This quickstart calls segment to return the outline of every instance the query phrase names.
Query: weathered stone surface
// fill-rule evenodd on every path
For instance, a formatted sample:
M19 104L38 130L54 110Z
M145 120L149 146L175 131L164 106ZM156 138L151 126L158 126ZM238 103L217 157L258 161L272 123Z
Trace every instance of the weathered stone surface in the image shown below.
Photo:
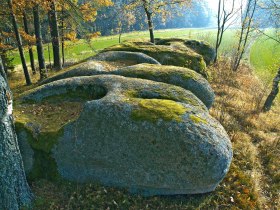
M109 70L103 65L98 62L90 60L74 66L69 70L67 71L46 79L41 82L41 84L46 84L51 82L54 81L67 78L73 77L81 75L82 76L91 76L93 71L96 74L101 74Z
M107 48L102 51L123 51L140 52L145 54L155 59L164 65L172 65L176 66L185 67L192 69L206 77L207 75L206 64L202 56L197 53L191 49L185 46L180 48L171 46L163 45L158 45L148 44L144 42L124 42L124 43Z
M186 68L174 66L169 66L149 64L140 64L132 66L126 67L111 71L101 71L93 66L93 69L90 65L84 64L79 69L79 67L64 73L58 75L48 79L44 81L45 84L56 80L74 77L83 76L89 76L107 74L117 75L134 78L148 79L153 81L162 82L179 86L194 93L209 109L214 102L215 96L214 92L207 80L199 74L192 70Z
M181 48L184 49L184 47L190 48L200 55L202 55L207 65L211 64L214 61L216 53L214 48L210 46L207 42L195 40L182 39L176 38L170 38L168 39L157 39L156 42L157 45L161 45L178 46L181 44Z
M106 61L113 62L111 61L124 62L128 62L132 64L148 63L151 64L160 64L158 61L151 57L145 54L137 52L116 51L115 51L110 51L106 52L100 53L93 57L92 59L95 60Z
M213 90L207 80L199 74L192 70L186 68L174 66L160 66L148 64L140 64L123 68L122 68L109 73L113 74L128 77L146 79L159 82L163 82L168 84L172 84L183 88L190 91L195 95L209 108L211 107L215 99L215 95Z
M27 106L26 110L32 109L33 103L38 104L45 102L49 104L54 103L56 107L61 103L79 101L84 104L78 115L69 121L57 123L48 119L47 123L40 122L43 116L38 115L37 120L32 116L22 114L17 120L17 132L27 132L29 145L35 150L33 172L45 172L41 167L45 164L56 174L70 180L81 182L99 181L105 185L126 188L131 191L146 195L185 194L212 192L227 172L232 158L232 152L230 140L222 126L210 116L205 105L190 92L180 87L146 80L109 75L87 77L77 77L53 82L38 88L24 95L21 102L19 100L17 110L22 106ZM48 131L43 128L50 123L55 123L54 130ZM43 112L45 116L49 116L49 112ZM40 151L45 155L39 156Z

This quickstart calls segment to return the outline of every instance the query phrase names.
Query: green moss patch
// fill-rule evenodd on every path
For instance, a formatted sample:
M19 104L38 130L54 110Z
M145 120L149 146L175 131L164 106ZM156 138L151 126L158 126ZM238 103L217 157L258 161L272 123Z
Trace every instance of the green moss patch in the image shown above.
M181 77L182 79L187 80L192 79L196 80L200 79L198 74L194 71L186 68L184 68L173 66L165 66L149 64L138 64L140 65L136 65L131 68L130 67L118 70L117 73L124 76L129 77L133 77L145 79L152 79L162 81L168 83L171 79L171 78L175 76L179 78Z
M52 156L52 149L58 142L59 137L63 134L63 129L57 132L43 133L38 134L38 136L34 136L33 131L25 125L17 121L15 125L17 133L23 132L26 134L27 140L32 149L34 153L33 161L34 160L33 166L31 170L27 175L28 179L32 181L40 178L47 179L53 181L60 179L60 176L57 170L57 166L56 162Z
M144 43L126 42L125 43L118 45L113 46L106 49L103 51L122 51L141 52L155 59L164 65L171 65L185 67L192 69L196 71L206 77L207 77L208 74L206 69L206 65L204 61L202 56L189 49L186 46L185 49L179 48L174 48L170 46L160 45L148 45Z
M45 132L50 133L59 131L62 126L78 118L81 112L83 107L83 103L77 102L52 103L51 103L43 102L45 103L31 104L17 104L15 107L14 114L16 121L23 124L30 123L36 123L40 129L40 134Z
M159 119L162 119L166 121L170 121L174 120L178 122L182 122L182 115L186 113L189 110L180 104L170 100L149 99L141 99L138 104L140 109L136 109L132 111L132 118L135 120L146 121L155 122Z
M200 123L207 124L207 121L204 119L198 116L192 114L191 113L190 118L194 123L199 124Z

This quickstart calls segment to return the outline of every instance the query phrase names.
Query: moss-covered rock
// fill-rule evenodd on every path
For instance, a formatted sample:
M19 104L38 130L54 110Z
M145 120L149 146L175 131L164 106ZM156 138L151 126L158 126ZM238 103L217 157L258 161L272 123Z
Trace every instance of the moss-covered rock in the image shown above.
M214 61L216 53L214 48L210 46L210 44L206 42L202 41L185 39L174 38L170 38L168 39L156 39L156 45L165 45L177 47L178 47L179 45L182 50L185 48L189 48L193 50L197 53L203 56L204 59L207 65L211 64Z
M134 78L139 78L144 79L176 85L181 87L192 92L209 108L211 107L214 101L215 95L210 85L206 79L196 72L192 70L186 68L174 66L161 65L149 64L140 64L122 68L110 71L100 71L93 66L93 68L88 67L86 68L82 68L87 64L83 64L81 69L78 67L69 71L55 76L44 81L46 83L58 80L72 77L108 74L117 75Z
M103 50L104 52L111 51L121 51L140 52L145 54L155 59L164 65L172 65L176 66L185 67L192 69L206 77L207 77L207 73L205 61L204 61L203 57L191 49L186 47L180 48L164 45L156 45L148 44L144 42L124 42L124 43L107 48Z
M159 82L163 82L168 84L172 84L183 88L190 91L195 95L209 108L211 107L214 101L215 95L213 90L207 80L199 74L192 70L186 68L174 66L161 66L149 64L140 64L136 65L123 68L110 72L110 74L114 74L123 76L128 77L146 79Z
M61 177L72 181L85 182L98 181L105 185L127 188L132 192L136 192L147 195L166 194L185 194L202 193L212 191L224 177L228 170L232 155L230 140L222 126L210 116L206 107L200 100L189 91L179 87L162 83L145 80L112 75L98 75L100 76L78 77L61 80L44 85L24 94L16 104L17 118L17 132L25 135L19 135L19 141L28 143L30 147L25 146L27 152L23 154L23 159L27 159L29 164L29 174L33 179L37 177L54 178ZM58 119L51 114L52 110L44 110L44 103L58 107L63 107ZM81 103L82 109L75 110L70 103ZM70 115L69 110L74 111L74 116ZM82 98L80 90L84 92ZM60 122L53 122L54 118ZM54 126L48 127L49 123Z
M100 53L93 57L91 59L99 61L118 62L126 62L132 65L143 63L156 64L160 64L158 61L151 57L145 54L139 52L135 52L117 51L110 51L106 52Z

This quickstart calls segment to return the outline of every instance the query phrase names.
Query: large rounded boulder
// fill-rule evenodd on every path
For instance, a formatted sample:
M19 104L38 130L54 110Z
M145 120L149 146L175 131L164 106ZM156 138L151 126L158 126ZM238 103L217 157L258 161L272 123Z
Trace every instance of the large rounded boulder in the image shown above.
M208 81L202 76L196 72L187 68L180 67L174 66L163 66L147 64L139 64L133 66L125 67L109 73L119 75L127 77L136 78L146 79L159 82L176 85L181 87L192 92L196 96L209 108L214 104L215 94Z
M125 188L132 192L148 195L190 194L210 192L214 190L228 171L232 156L231 144L228 136L223 127L214 119L210 116L206 107L196 96L189 91L177 86L152 81L112 75L99 75L87 77L77 77L61 80L44 85L23 95L17 103L16 112L16 126L23 158L29 176L36 177L52 178L61 177L69 180L81 182L89 182L98 181L105 185Z
M203 56L204 59L207 65L213 63L216 55L215 49L214 48L210 46L210 44L204 41L194 40L186 39L172 38L169 38L165 39L156 39L156 44L159 45L164 45L178 47L179 45L182 50L189 48L193 50L197 53Z
M118 75L127 77L144 79L171 84L178 86L190 91L195 95L209 108L211 107L213 103L215 98L215 94L208 81L202 76L196 72L187 68L180 67L174 66L169 66L150 64L140 64L117 69L110 71L101 70L94 65L91 66L92 61L90 61L89 65L85 64L82 64L73 69L55 76L47 79L43 82L44 84L58 80L63 79L74 77L83 76L90 76L106 74Z
M171 65L189 68L199 73L205 77L209 76L206 69L206 64L202 56L190 48L186 47L187 46L181 47L177 47L165 45L155 45L150 43L142 42L136 42L128 41L118 45L112 46L103 50L103 52L112 51L121 51L140 52L145 54L153 58L159 62L163 65Z
M160 64L158 61L151 57L143 53L137 52L116 51L107 51L109 52L104 52L100 53L93 57L92 56L92 60L104 61L111 62L121 62L126 63L132 65L143 63L156 64Z

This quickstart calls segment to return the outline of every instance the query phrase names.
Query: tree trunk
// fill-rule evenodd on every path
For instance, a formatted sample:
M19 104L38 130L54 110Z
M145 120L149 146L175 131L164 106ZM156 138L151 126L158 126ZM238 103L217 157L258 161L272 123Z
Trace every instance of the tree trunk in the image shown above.
M235 55L233 61L232 67L231 67L233 71L237 71L246 49L247 43L250 33L252 33L252 27L253 19L257 4L257 0L248 0L246 8L246 12L244 17L242 18L241 29L239 37L238 47L235 53Z
M0 78L2 76L6 81L7 79L4 67L1 56L0 57Z
M278 92L279 94L279 90L280 74L280 68L279 68L276 76L273 81L272 91L271 92L266 100L264 105L263 107L263 111L266 112L270 110L273 104L273 102L277 96Z
M8 73L7 64L5 62L6 56L4 51L3 54L2 52L0 56L1 62L1 64L3 69L6 75Z
M39 9L39 5L36 5L33 9L34 26L36 39L36 43L38 58L40 73L40 78L41 80L46 78L47 77L46 73L46 69L45 62L43 46L42 42L41 27L40 22Z
M31 205L32 195L29 187L27 183L23 167L23 164L17 141L12 114L12 98L11 93L8 87L6 80L0 75L0 209L15 210L21 209L25 206L27 207Z
M144 4L144 9L147 17L149 30L150 36L150 41L151 43L155 43L154 34L153 24L152 17L152 13L150 12L149 11L146 5L145 4L148 4L145 2Z
M61 40L62 44L61 42L62 46L62 64L64 67L65 63L65 47L64 32L64 17L65 19L64 15L65 15L64 11L64 7L62 7L61 26Z
M32 84L31 81L30 77L26 63L26 62L23 49L21 36L20 36L17 23L16 20L16 18L13 12L12 1L13 0L8 0L8 2L7 2L9 6L11 18L12 19L12 23L14 30L17 42L18 48L20 55L21 60L24 73L26 81L27 86L28 85Z
M32 72L34 74L36 74L35 62L34 61L34 56L32 48L32 47L29 43L29 54L31 66ZM28 27L28 22L27 17L25 12L23 12L23 20L25 32L26 34L30 35Z
M55 4L54 0L51 3L50 10L48 14L49 19L49 23L51 35L52 40L54 64L54 69L59 70L63 69L62 68L60 56L60 52L59 37L59 33L57 20L57 16L56 11Z

